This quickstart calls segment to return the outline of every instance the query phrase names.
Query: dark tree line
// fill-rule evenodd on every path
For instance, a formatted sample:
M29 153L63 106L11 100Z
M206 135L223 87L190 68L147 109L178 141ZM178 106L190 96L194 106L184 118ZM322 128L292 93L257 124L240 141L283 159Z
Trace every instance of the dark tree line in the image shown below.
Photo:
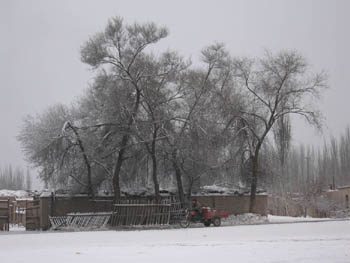
M31 176L29 171L28 168L26 172L22 169L18 167L14 168L10 165L4 167L0 167L0 191L1 189L14 190L31 190L32 184Z
M297 114L305 118L308 123L318 128L321 124L320 114L312 103L326 86L324 74L312 74L304 58L297 51L266 52L264 56L256 59L232 57L223 44L216 43L201 50L201 64L194 65L175 51L159 53L150 52L149 48L168 35L167 29L151 23L137 24L125 24L120 17L110 19L105 30L94 35L81 48L81 60L94 70L95 77L88 90L74 106L54 105L38 116L28 116L18 137L29 161L40 169L40 176L43 181L56 187L62 186L77 191L86 191L92 197L99 188L112 190L117 201L123 191L130 191L139 187L152 185L155 196L159 197L161 188L175 187L183 202L184 194L190 194L196 185L203 184L248 182L251 190L251 212L254 207L259 178L267 166L265 162L268 137L274 127L281 127L275 131L281 174L286 168L286 153L290 147L285 144L288 118L289 114Z

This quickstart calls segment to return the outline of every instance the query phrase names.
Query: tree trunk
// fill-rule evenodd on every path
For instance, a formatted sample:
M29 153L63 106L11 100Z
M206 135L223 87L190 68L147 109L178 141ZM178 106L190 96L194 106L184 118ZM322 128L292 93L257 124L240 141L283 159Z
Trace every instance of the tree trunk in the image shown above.
M182 177L180 168L178 165L176 155L177 155L175 149L172 154L173 159L172 161L173 167L175 171L175 175L177 183L179 198L182 206L183 204L184 206L185 201L184 197L184 193L182 181Z
M194 182L194 180L191 176L189 179L188 193L188 197L190 201L191 200L192 194L192 190Z
M119 150L118 157L115 167L113 175L113 182L114 198L114 202L115 202L119 201L121 196L120 185L120 173L122 165L124 161L125 148L127 144L129 139L129 135L127 134L123 136L121 145L121 149Z
M153 134L151 150L152 166L152 175L154 186L155 196L158 201L160 197L159 188L159 184L157 174L158 168L157 170L157 166L156 147L156 143L158 128L155 127L154 130Z
M115 167L113 175L113 184L114 198L114 202L115 202L119 201L121 196L120 185L120 179L119 177L122 164L123 160L123 154L119 153L118 159L116 164Z
M121 196L120 187L120 173L122 165L125 159L124 157L126 149L126 147L129 141L131 130L131 128L137 115L140 102L140 92L137 88L136 91L136 98L134 108L132 113L129 118L128 124L125 135L123 135L122 140L120 145L120 149L118 154L118 158L116 163L113 175L113 180L114 198L114 202L119 201Z
M255 211L256 201L256 193L257 185L258 167L258 155L254 155L252 158L252 171L251 184L250 197L249 212L252 213Z
M94 197L94 193L92 185L91 172L91 167L89 162L87 165L88 174L87 178L88 176L88 195L91 199L92 198ZM86 158L84 155L84 159ZM88 162L87 158L86 161Z
M70 123L69 122L69 126L73 131L75 135L80 149L87 169L87 186L88 196L92 198L94 197L91 175L91 166L82 141L76 127L75 127Z
M157 176L157 162L155 154L152 154L152 175L154 186L155 196L158 201L160 196L159 189L159 184Z

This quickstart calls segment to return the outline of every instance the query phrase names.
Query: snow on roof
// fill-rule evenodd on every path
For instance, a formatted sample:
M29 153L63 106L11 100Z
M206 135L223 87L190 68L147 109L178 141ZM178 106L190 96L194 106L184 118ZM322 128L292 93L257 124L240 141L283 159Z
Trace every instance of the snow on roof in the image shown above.
M21 190L9 190L3 189L1 190L0 191L0 197L16 197L16 199L21 199L30 198L31 196L27 191Z
M51 191L47 190L46 190L42 191L42 193L40 195L40 197L50 197L51 195Z
M346 185L344 186L340 186L335 189L328 189L324 191L326 192L336 192L340 190L349 189L350 187L350 185Z
M224 186L212 185L201 186L201 192L214 193L220 193L225 194L225 193L229 194L234 192L235 191L239 190L238 188L228 187Z

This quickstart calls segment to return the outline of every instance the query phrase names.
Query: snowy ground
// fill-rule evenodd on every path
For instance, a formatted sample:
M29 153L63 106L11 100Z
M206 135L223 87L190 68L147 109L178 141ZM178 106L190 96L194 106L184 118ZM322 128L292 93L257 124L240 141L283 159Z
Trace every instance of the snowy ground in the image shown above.
M322 218L304 217L292 217L282 216L268 215L267 220L270 223L281 223L300 222L306 222L325 221L333 220L335 219L327 218Z
M126 231L69 232L30 233L24 234L15 233L0 234L0 248L1 262L52 263L72 262L76 263L131 262L162 262L238 262L242 263L249 262L294 262L341 263L350 262L350 221L328 221L304 223L227 226L220 227L158 230Z

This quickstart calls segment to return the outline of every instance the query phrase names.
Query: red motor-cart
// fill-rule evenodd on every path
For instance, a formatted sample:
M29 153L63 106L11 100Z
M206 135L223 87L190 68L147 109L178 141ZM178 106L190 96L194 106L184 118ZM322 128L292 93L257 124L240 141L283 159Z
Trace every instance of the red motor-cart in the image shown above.
M212 224L215 226L220 226L221 224L221 219L224 218L228 217L228 212L227 210L223 210L215 209L208 207L202 207L198 209L194 209L186 210L184 217L180 222L181 226L186 228L187 227L192 223L202 223L207 227L208 227Z

